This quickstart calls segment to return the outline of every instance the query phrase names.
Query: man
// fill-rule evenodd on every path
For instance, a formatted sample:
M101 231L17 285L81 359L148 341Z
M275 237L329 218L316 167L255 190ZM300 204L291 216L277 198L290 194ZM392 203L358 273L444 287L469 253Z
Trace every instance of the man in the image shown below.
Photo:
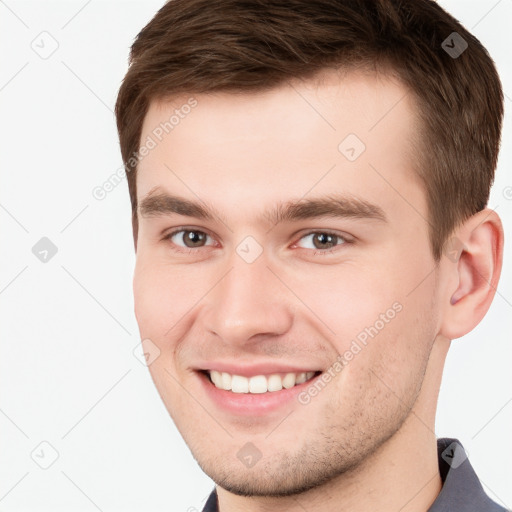
M503 95L494 64L478 40L433 1L251 0L173 0L164 5L133 43L130 66L117 99L116 116L132 202L136 265L134 279L135 311L143 341L158 355L148 368L162 399L198 464L217 484L203 511L383 511L503 510L486 496L457 439L435 439L435 411L444 362L451 341L471 331L486 314L494 295L502 265L503 231L498 214L486 207L496 165L503 112Z

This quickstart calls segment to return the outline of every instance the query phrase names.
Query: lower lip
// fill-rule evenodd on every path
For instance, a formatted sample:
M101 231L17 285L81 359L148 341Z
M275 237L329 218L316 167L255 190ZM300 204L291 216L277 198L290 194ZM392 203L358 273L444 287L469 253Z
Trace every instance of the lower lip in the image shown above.
M210 380L209 376L201 372L197 372L205 392L216 405L227 412L238 415L263 416L279 409L295 400L299 403L296 396L309 387L321 374L320 374L305 382L288 389L283 388L279 391L260 393L237 393L217 388Z

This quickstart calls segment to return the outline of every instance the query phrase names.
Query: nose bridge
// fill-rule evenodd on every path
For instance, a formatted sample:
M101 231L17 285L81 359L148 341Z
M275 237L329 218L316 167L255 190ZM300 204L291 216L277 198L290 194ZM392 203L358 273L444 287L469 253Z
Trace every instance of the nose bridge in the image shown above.
M250 263L235 252L229 262L229 270L215 287L210 294L206 317L206 328L221 337L225 342L234 343L243 343L255 335L260 334L273 335L282 334L290 328L292 320L291 309L285 296L284 287L268 268L266 258L262 255Z

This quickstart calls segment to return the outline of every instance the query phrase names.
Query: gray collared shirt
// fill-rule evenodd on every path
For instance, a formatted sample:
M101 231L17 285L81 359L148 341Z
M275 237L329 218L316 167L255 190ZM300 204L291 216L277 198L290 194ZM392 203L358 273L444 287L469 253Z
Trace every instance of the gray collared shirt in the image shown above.
M475 472L466 456L464 449L458 440L449 438L439 438L437 441L439 470L443 485L441 491L432 505L426 512L507 512L505 508L498 505L487 496ZM207 501L202 512L219 512L216 490L214 488Z

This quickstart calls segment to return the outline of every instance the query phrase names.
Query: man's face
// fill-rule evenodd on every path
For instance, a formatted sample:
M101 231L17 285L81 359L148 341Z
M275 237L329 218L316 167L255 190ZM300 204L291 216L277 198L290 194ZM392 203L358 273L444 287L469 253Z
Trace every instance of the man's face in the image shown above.
M295 83L261 93L196 95L197 106L182 109L189 96L169 102L153 102L145 119L141 141L163 139L140 162L138 173L139 228L134 282L135 308L142 339L149 339L156 358L148 369L172 418L204 472L228 491L249 495L285 495L312 488L358 466L399 430L420 400L431 400L437 390L423 382L431 348L439 328L436 277L428 239L427 206L423 189L414 171L410 137L417 131L411 97L402 86L381 77L351 73L340 77L326 75L322 83ZM238 376L230 380L238 392L216 388L205 371L213 369ZM282 391L241 393L248 377L261 376L248 383L254 391L269 381ZM316 372L312 380L292 387L294 380L269 376ZM177 197L214 212L208 217L164 195ZM162 139L162 126L177 110L179 121ZM310 201L308 209L290 205ZM334 199L338 207L321 202ZM411 428L426 428L417 421Z

